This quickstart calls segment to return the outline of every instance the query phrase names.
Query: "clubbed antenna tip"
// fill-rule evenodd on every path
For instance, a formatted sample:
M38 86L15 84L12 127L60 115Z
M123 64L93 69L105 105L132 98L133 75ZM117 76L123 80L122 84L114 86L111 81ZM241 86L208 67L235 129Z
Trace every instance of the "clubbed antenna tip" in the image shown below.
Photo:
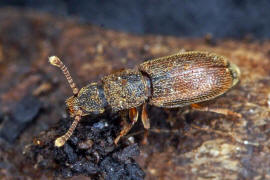
M60 137L56 139L55 142L55 146L57 147L61 147L65 144L66 140L62 137Z
M68 70L64 64L62 62L57 56L50 56L49 58L49 62L53 65L59 67L62 71L68 81L69 84L72 90L74 95L76 96L78 93L79 92L78 88L77 88L75 83L74 83L72 78Z
M49 61L51 64L60 68L61 66L61 60L56 56L51 56L50 58L49 56Z
M82 112L81 110L78 110L75 119L72 124L68 130L63 136L59 137L55 140L55 146L58 147L62 147L71 136L73 133L73 132L75 129L80 120L81 120Z

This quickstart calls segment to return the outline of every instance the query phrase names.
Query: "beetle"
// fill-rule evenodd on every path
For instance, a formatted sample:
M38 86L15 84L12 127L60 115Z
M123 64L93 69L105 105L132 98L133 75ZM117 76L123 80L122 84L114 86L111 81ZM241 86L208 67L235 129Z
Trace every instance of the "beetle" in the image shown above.
M225 57L209 52L191 51L189 52L183 52L176 54L147 61L140 64L133 69L127 69L105 76L98 82L91 83L87 85L79 90L73 81L67 68L58 57L54 56L49 57L49 62L53 65L59 67L63 72L73 92L73 96L69 97L66 102L71 117L74 117L74 120L68 131L63 135L55 140L55 146L59 147L63 146L72 134L82 116L94 114L102 114L109 107L114 113L123 110L129 110L130 124L126 124L114 141L116 145L120 138L128 133L137 120L139 113L137 108L142 106L142 112L141 119L145 129L150 129L150 124L146 109L146 104L167 108L171 108L182 107L190 105L194 108L204 111L211 111L223 114L235 114L227 109L219 109L203 108L195 104L213 99L223 94L236 85L240 77L240 70L236 65L230 62Z

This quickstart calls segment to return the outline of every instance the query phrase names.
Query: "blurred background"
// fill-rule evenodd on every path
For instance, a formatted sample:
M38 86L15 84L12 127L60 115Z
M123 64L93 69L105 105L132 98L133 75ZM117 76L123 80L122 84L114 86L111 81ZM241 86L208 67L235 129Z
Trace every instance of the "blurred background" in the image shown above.
M154 34L171 35L185 37L198 37L210 34L215 37L220 37L242 38L248 35L258 38L270 38L270 25L269 21L270 17L270 1L266 0L253 1L245 0L221 0L217 1L213 0L179 0L138 0L134 1L118 0L56 0L1 0L0 5L2 7L9 6L34 9L40 11L47 12L59 15L76 17L84 22L101 26L106 28L139 34Z

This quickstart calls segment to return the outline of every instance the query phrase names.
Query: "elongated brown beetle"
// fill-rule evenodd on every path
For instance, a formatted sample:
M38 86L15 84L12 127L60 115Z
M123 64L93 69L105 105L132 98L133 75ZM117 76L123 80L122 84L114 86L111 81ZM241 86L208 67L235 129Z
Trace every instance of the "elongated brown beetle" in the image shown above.
M191 105L195 108L201 108L195 104L196 103L207 101L223 94L235 85L239 81L240 71L236 65L229 62L225 57L213 53L192 51L194 52L185 52L144 62L133 69L128 69L117 72L104 77L99 83L91 83L79 90L73 81L67 69L60 59L55 56L49 57L49 62L53 65L58 66L63 72L66 77L73 92L73 96L69 97L66 101L71 116L75 118L69 130L62 136L55 140L55 146L62 147L72 134L82 116L93 114L102 114L108 106L113 111L129 110L129 115L132 123L125 126L118 137L114 140L116 144L121 137L128 133L138 118L138 112L137 107L142 106L142 121L145 129L149 129L150 125L146 110L146 103L159 107L170 108L181 107ZM231 111L224 109L200 109L202 110L211 111L224 114L231 114Z

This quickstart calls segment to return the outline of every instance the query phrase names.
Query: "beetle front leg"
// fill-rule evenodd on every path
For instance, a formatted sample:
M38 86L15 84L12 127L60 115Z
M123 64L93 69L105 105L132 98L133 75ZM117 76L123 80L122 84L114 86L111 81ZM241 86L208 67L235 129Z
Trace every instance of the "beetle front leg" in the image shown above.
M132 108L130 109L129 110L129 117L132 122L129 124L125 123L124 127L121 131L119 135L118 135L114 141L115 144L117 144L121 137L126 135L137 121L138 119L138 112L137 108Z
M243 116L239 113L238 113L228 110L230 109L220 108L212 108L205 106L207 107L202 106L198 104L193 104L191 105L192 109L194 109L199 111L214 112L220 114L222 114L228 116L228 115L238 117L236 118L240 118Z

